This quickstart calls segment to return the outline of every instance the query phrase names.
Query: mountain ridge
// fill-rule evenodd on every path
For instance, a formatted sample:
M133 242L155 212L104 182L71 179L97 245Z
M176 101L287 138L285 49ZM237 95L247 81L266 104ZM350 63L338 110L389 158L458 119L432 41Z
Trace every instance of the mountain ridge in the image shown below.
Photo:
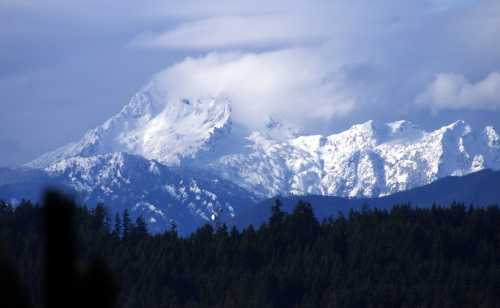
M177 204L179 214L171 213L161 226L169 224L168 218L192 226L205 222L214 222L211 216L218 215L212 206L218 202L217 208L224 209L225 221L231 220L240 202L254 203L274 196L317 195L357 198L382 197L429 184L441 178L452 175L462 176L484 169L500 170L500 137L493 127L489 126L480 131L475 131L464 121L460 120L432 131L427 131L408 121L403 120L387 123L372 121L353 125L345 131L328 135L300 135L299 131L278 116L263 114L260 126L249 126L236 117L229 97L215 95L200 97L173 97L156 76L152 81L140 90L121 111L99 126L88 131L80 140L43 155L25 166L46 172L50 179L56 179L82 196L85 202L97 202L104 201L123 209L111 196L117 199L124 198L118 193L107 194L110 188L127 195L130 209L144 204L142 212L159 221L158 210L166 212L165 204ZM169 194L169 190L190 189L184 183L197 183L200 192L181 202ZM122 174L129 174L130 183L122 181ZM212 195L216 195L220 201L214 202ZM240 193L241 199L235 198L235 193ZM210 179L218 181L216 186Z
M303 196L280 196L262 201L254 207L247 208L236 218L236 224L241 227L245 227L251 224L256 227L266 222L270 215L272 206L277 198L282 202L284 211L291 212L298 202L306 202L312 205L316 216L319 220L326 219L340 214L348 215L350 211L360 211L367 209L389 210L396 205L408 205L420 208L427 208L433 206L448 206L455 202L469 206L483 207L500 204L500 192L498 188L500 181L500 171L486 169L463 176L448 176L423 186L400 192L387 196L375 198L347 198L332 196L319 196L315 195Z
M75 157L62 160L43 170L32 169L31 172L42 173L46 181L35 181L15 182L16 177L10 180L4 179L4 185L0 185L0 198L15 202L23 198L38 201L42 191L48 186L64 190L74 196L79 203L94 206L98 203L102 203L109 207L110 214L127 210L133 218L143 216L152 232L161 232L175 225L180 234L188 234L204 224L230 223L242 208L256 203L254 196L231 182L218 178L209 171L168 167L156 161L146 159L141 156L118 152L86 157ZM0 172L0 181L2 181L2 172ZM3 174L9 174L8 169ZM15 173L16 169L9 172Z
M302 136L284 121L272 115L263 115L263 127L252 128L234 119L230 101L227 97L210 96L194 98L172 98L159 80L154 79L138 92L120 112L96 128L89 130L81 140L44 155L26 165L43 169L62 160L80 156L85 157L116 152L124 152L157 161L169 167L192 167L208 170L220 177L237 184L244 189L261 198L290 194L300 195L311 194L362 197L382 196L424 185L448 175L463 175L486 168L500 169L500 137L491 125L476 133L465 121L460 120L429 132L408 121L403 120L387 123L372 121L354 125L345 131L333 134Z

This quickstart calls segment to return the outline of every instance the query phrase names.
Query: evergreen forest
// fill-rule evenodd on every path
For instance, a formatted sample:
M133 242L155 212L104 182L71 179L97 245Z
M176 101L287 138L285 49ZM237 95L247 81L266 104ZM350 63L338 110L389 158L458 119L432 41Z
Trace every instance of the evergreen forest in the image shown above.
M74 205L68 198L50 191L41 205L26 201L15 207L5 202L0 202L0 307L106 307L225 308L308 307L500 307L500 210L498 206L476 207L455 203L423 209L405 205L395 205L389 210L365 209L319 221L315 218L311 204L299 201L292 213L285 213L279 200L272 206L270 219L257 229L251 226L240 229L222 224L208 224L187 237L178 236L174 225L164 234L149 234L144 219L132 221L128 212L111 215L103 203L91 208Z

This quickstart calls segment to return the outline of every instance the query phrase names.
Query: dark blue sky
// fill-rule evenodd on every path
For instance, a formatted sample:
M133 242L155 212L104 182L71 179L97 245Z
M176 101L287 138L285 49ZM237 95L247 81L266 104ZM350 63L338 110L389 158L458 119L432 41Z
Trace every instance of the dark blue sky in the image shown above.
M477 127L491 124L500 129L500 41L497 36L500 25L500 0L471 1L360 1L156 1L60 1L0 0L0 166L21 164L80 137L86 130L99 124L115 113L157 72L163 71L170 91L176 95L225 94L233 100L238 118L251 124L262 113L279 114L306 132L332 133L370 119L385 121L408 119L430 130L458 119L464 119Z

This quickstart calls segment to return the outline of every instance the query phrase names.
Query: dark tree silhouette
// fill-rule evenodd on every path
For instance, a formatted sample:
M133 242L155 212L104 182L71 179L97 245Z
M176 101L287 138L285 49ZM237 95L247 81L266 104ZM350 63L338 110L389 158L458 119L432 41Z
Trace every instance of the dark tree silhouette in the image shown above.
M96 259L86 272L79 272L78 267L78 260L76 248L76 234L74 229L75 205L70 199L54 191L49 191L45 194L43 212L43 222L45 238L45 265L43 291L44 289L45 308L52 308L83 307L109 308L113 307L116 299L116 290L111 272L101 259ZM0 265L0 288L2 296L0 298L0 307L29 307L26 293L21 286L15 273L9 268L4 265ZM104 216L101 208L97 206L94 217L104 221Z
M312 204L300 202L291 213L283 211L278 200L271 209L271 217L267 223L257 228L250 226L241 230L221 224L216 228L210 223L186 237L180 237L174 227L162 234L149 235L143 219L123 214L127 231L125 237L119 234L121 216L118 220L118 228L111 228L104 205L91 209L76 207L67 199L55 193L48 193L43 208L26 201L14 208L0 201L0 244L3 248L5 262L0 262L0 307L113 307L173 307L177 308L324 307L500 307L500 210L497 206L485 207L466 207L460 203L423 209L398 204L390 210L377 210L367 206L360 211L352 211L346 216L338 215L320 223L315 218ZM8 268L4 264L13 265L15 270ZM39 291L41 284L46 293Z
M0 264L0 306L7 308L28 308L27 294L21 285L18 277L16 273L6 264L5 264L3 260Z

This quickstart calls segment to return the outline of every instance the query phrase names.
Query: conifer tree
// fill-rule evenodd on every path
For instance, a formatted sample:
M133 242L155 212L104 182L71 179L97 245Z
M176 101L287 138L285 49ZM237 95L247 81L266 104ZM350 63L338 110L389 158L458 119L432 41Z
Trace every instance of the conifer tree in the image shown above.
M116 213L115 216L115 218L113 232L112 234L117 238L120 238L122 235L122 222L119 213Z
M285 214L282 209L283 205L281 200L277 198L278 199L275 199L274 203L271 208L271 215L269 220L269 224L272 229L277 227L278 226L283 222L285 215Z
M266 224L246 227L240 230L234 226L229 230L223 225L216 230L210 223L188 236L177 237L174 227L163 234L144 234L138 241L136 235L144 232L145 222L141 217L131 224L128 212L116 215L114 231L95 230L92 226L96 210L80 208L75 216L74 240L79 242L74 256L69 258L54 254L60 261L51 265L58 269L65 268L63 263L74 257L78 264L70 264L76 274L78 295L72 296L71 307L98 307L98 302L112 304L114 297L107 297L116 280L118 290L116 307L174 307L178 308L247 307L454 307L500 307L500 294L498 290L500 222L499 207L465 207L457 202L450 207L414 208L407 205L395 206L389 210L353 210L350 216L337 215L319 224L309 203L300 202L291 214L281 210L282 204L278 201L271 210L272 214ZM8 307L9 295L17 302L21 297L34 304L31 308L43 308L43 234L40 227L41 209L25 200L23 204L0 214L0 246L5 246L6 261L14 266L10 273L17 273L19 285L27 292L0 287L8 296L0 296L0 307ZM15 285L5 269L0 266L0 284ZM66 284L52 289L54 298L58 300ZM115 235L123 230L123 220L127 228L127 241ZM68 233L56 229L51 235L64 238ZM61 244L52 242L52 249L60 250ZM70 220L57 218L56 224ZM53 213L59 214L60 207L55 207ZM100 290L102 295L90 297Z
M100 203L98 203L92 212L93 216L93 227L97 229L98 230L104 227L105 227L105 223L107 215L106 210L104 204Z
M132 225L128 210L126 208L123 213L122 228L122 235L123 239L127 239L129 238L132 226Z
M141 216L137 218L136 221L134 228L133 227L134 233L134 237L139 238L137 239L143 238L148 235L148 232L146 223L143 217Z

